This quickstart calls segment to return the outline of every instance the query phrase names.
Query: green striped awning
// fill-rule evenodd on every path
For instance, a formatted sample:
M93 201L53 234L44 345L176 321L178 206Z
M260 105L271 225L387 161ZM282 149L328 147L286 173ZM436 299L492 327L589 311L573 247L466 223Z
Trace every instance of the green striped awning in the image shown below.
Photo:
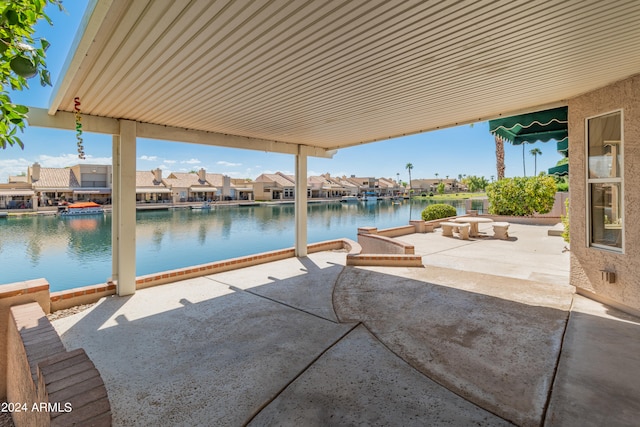
M548 169L548 174L551 175L567 175L568 173L568 163L566 163L561 165L553 167Z
M492 120L489 120L490 132L499 136L515 145L519 145L523 143L534 143L538 141L546 142L552 139L559 142L568 138L568 131L567 107L558 108L531 113Z

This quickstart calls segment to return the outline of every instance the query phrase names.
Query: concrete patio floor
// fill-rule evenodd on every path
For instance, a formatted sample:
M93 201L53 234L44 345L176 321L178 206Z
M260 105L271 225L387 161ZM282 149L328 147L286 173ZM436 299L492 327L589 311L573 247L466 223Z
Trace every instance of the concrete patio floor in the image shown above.
M346 267L344 252L323 252L141 290L131 297L107 297L88 310L53 322L68 350L83 346L106 381L115 425L325 426L360 425L425 426L510 425L535 426L636 425L640 412L640 320L574 294L574 289L568 285L569 255L561 238L547 236L548 227L513 224L508 242L484 237L465 241L441 236L440 232L403 236L398 239L414 244L417 254L423 255L425 268Z

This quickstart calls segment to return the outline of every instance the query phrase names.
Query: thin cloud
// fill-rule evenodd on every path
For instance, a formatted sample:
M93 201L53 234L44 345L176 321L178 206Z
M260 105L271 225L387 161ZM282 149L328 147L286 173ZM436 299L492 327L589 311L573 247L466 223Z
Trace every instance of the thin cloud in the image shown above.
M14 176L23 174L26 174L28 167L33 163L23 158L17 159L0 159L0 182L8 182L9 176Z
M8 182L8 177L12 175L19 175L27 173L28 167L37 162L43 167L48 168L62 168L74 166L78 164L104 164L108 165L112 163L111 157L94 157L87 153L87 158L83 160L78 158L77 154L69 153L55 156L47 155L39 155L33 160L23 158L15 159L6 159L0 160L0 182Z
M178 163L174 160L164 160L163 163L168 164L173 164Z
M179 163L186 164L200 164L201 162L200 160L196 159L189 159L191 160L182 161Z
M37 160L42 167L55 168L61 168L73 166L79 164L111 164L112 160L111 157L94 157L87 153L86 159L79 159L77 154L63 154L58 156L42 155L38 156Z
M235 163L226 161L219 161L215 164L229 167L233 167L240 166L243 164L239 163Z
M138 159L146 161L154 161L154 162L158 160L158 157L156 156L151 156L143 155Z

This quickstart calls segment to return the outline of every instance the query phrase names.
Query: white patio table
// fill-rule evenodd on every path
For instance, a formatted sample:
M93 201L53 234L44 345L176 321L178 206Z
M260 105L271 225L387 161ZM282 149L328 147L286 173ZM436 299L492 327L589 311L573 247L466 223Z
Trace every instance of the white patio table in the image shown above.
M489 223L494 221L490 218L476 217L465 216L467 217L460 217L453 220L454 222L465 223L470 223L470 234L469 232L470 237L477 237L479 234L478 227L479 223Z

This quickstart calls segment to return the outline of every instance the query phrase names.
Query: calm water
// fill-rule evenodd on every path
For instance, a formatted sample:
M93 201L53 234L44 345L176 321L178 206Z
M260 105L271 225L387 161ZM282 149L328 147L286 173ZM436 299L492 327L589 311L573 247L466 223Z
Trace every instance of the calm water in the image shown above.
M182 209L163 211L142 211L137 213L136 241L137 275L141 275L294 246L294 204L287 205L235 206L217 207L209 211ZM102 216L82 217L35 216L0 219L0 284L44 277L50 282L52 292L105 282L111 275L111 214ZM357 227L376 226L380 229L408 224L409 219L418 219L427 202L405 201L399 205L381 201L365 203L310 203L308 210L308 239L309 243L344 237L356 240ZM464 204L462 200L456 206L459 213L464 213Z

